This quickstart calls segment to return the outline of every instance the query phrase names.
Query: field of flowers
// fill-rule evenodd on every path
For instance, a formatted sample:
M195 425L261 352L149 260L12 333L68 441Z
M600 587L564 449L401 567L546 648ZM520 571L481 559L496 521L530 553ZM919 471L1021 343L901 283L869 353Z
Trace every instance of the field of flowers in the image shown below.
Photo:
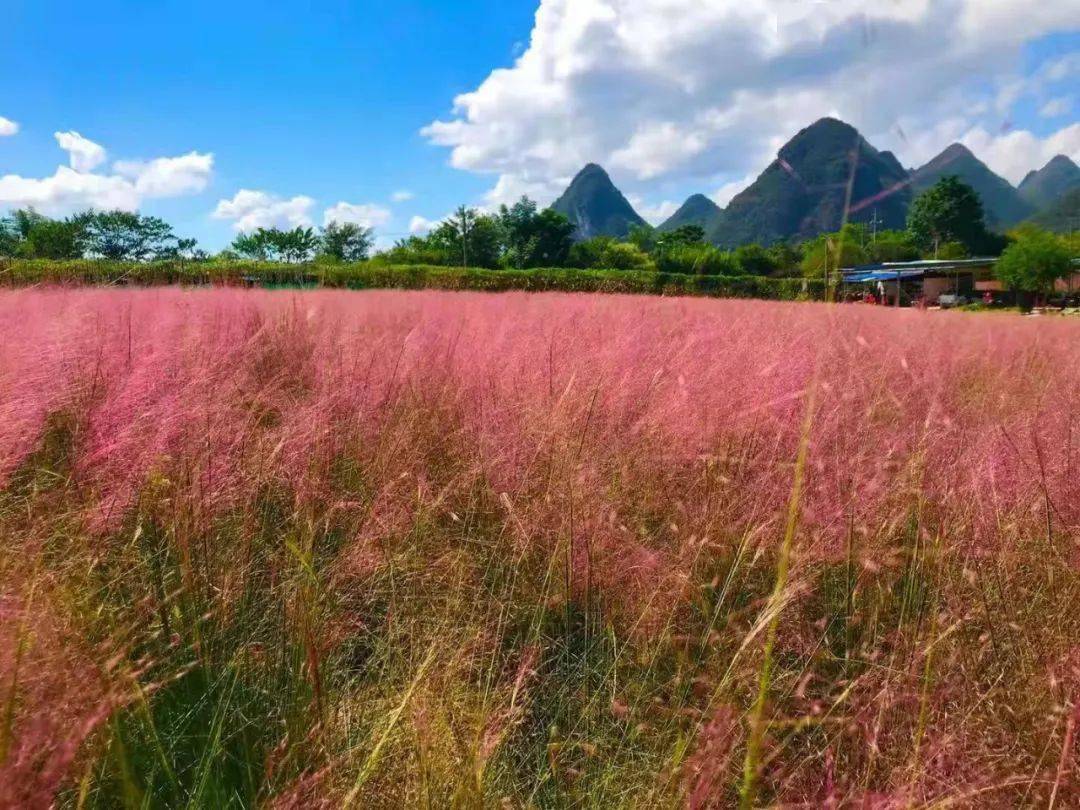
M954 807L1080 807L1080 322L807 303L514 293L187 290L0 290L0 807L131 807Z

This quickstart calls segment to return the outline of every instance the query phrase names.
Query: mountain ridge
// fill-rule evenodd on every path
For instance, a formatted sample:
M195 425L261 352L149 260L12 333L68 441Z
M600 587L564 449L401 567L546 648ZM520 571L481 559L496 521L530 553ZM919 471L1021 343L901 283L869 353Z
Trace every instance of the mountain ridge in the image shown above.
M955 142L918 169L906 169L891 151L875 149L856 128L838 119L825 116L799 131L782 147L767 168L723 209L704 194L693 194L657 230L664 233L689 224L704 228L708 242L728 249L749 243L770 244L811 239L822 233L837 231L844 222L859 222L887 229L904 229L911 201L944 177L954 175L974 189L982 201L988 226L1000 231L1035 218L1080 185L1080 169L1068 156L1058 155L1040 169L1031 171L1018 188L992 171L968 147ZM604 169L591 162L578 174L551 208L567 216L579 228L575 236L578 241L598 236L625 238L632 227L646 224Z

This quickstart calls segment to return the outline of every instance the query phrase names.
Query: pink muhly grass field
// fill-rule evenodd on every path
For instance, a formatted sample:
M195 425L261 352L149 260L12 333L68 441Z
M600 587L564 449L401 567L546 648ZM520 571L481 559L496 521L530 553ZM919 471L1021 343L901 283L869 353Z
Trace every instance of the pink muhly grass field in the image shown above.
M268 646L236 632L255 570L284 606L283 632L303 649L294 676L312 692L299 712L320 740L292 753L297 737L272 730L254 770L268 774L251 795L299 805L314 797L366 796L372 805L452 797L467 782L486 801L673 800L697 807L728 805L741 788L749 710L762 668L762 630L808 405L812 406L790 581L784 584L766 717L764 761L751 761L760 802L897 807L952 800L967 806L1080 801L1075 764L1077 551L1080 528L1080 322L773 302L572 295L149 290L0 291L0 477L5 495L0 595L10 607L0 643L0 673L15 699L4 733L8 800L44 804L83 785L96 802L127 790L212 804L210 798L132 767L135 784L95 769L133 708L132 683L170 695L194 665L215 671ZM581 686L559 662L571 629L506 640L507 614L521 606L561 615L583 610L585 638L629 648L584 679L591 719L585 728L536 718L588 713L551 685ZM332 675L358 632L377 629L382 648L413 651L362 684ZM177 568L175 588L154 588L132 551L152 530ZM218 628L229 655L213 659L204 631L178 629L187 601ZM280 544L256 525L268 492L284 504ZM471 760L436 740L459 724L480 740ZM119 601L97 578L113 565L135 591ZM67 728L46 719L61 710L84 723L78 752ZM407 606L375 609L363 600L384 590ZM365 702L375 713L353 728L341 718ZM67 665L98 673L66 691ZM385 729L376 721L400 704L411 706Z

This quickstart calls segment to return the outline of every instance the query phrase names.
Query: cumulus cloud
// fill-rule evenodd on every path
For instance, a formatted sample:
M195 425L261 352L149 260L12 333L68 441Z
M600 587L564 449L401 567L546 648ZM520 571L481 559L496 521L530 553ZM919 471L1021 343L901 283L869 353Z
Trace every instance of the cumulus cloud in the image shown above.
M424 217L418 215L412 217L409 224L409 232L413 235L425 235L438 226L439 220L430 220Z
M353 204L345 202L339 202L324 211L324 225L334 222L355 224L365 228L374 228L386 225L393 215L389 209L375 204Z
M52 176L44 178L26 178L15 175L0 176L0 208L7 207L17 208L32 207L45 214L56 215L85 208L135 210L139 207L140 197L133 184L121 177L80 172L65 166L60 166Z
M529 45L511 67L493 71L476 89L455 99L452 114L423 128L429 141L449 148L451 166L496 177L489 202L507 201L523 190L548 203L582 165L601 162L632 192L652 195L659 184L691 183L719 189L718 198L726 197L734 184L765 167L783 141L822 115L836 115L859 127L873 143L896 150L904 163L916 163L903 134L924 131L946 117L957 116L956 136L1001 124L1002 110L1037 88L1017 80L1023 47L1038 36L1080 25L1080 5L1069 3L1030 4L1027 0L893 0L871 4L861 0L709 0L541 0ZM1068 57L1044 68L1041 84L1065 81L1074 69ZM948 145L946 140L933 144L931 155Z
M112 173L94 172L106 161L107 153L105 149L74 131L54 133L57 143L69 156L69 166L59 166L51 176L30 178L14 174L0 176L0 208L32 207L47 215L61 215L85 208L137 210L144 199L174 197L197 193L205 189L211 178L214 160L213 155L194 152L178 157L158 158L146 161L116 161Z
M219 201L212 215L216 219L231 220L236 231L249 231L261 228L282 228L309 227L313 225L311 213L316 201L310 197L301 195L287 199L262 191L242 189L231 199L223 199Z
M391 198L393 203L403 203L412 200L415 196L413 192L408 190L399 190L392 194Z
M54 136L60 148L69 153L69 160L71 168L78 172L83 173L91 172L105 162L107 154L105 149L98 144L84 137L80 133L73 131L67 132L55 132Z
M160 158L147 161L117 161L112 166L116 173L131 180L142 197L152 198L171 197L201 193L208 185L213 171L213 155L191 152L183 156Z
M1040 168L1057 155L1062 154L1080 161L1080 123L1074 123L1044 138L1025 130L1017 130L1001 134L994 134L980 127L973 128L964 134L960 140L998 174L1015 184L1019 183L1032 168Z
M20 128L18 123L2 116L0 116L0 137L14 136L18 133Z
M680 207L680 203L668 200L655 205L649 203L643 198L637 195L629 195L628 200L639 215L652 225L656 226L661 224L671 217Z

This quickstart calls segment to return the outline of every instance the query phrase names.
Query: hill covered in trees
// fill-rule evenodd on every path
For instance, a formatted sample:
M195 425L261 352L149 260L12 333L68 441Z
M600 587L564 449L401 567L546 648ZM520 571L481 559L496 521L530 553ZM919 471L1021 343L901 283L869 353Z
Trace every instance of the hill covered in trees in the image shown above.
M694 194L656 231L669 234L689 225L703 228L707 243L730 249L749 244L797 243L838 231L844 222L865 223L874 231L904 229L912 201L945 178L954 176L974 190L982 205L988 229L1001 233L1045 209L1052 209L1065 193L1080 184L1080 169L1068 157L1059 156L1040 169L1032 171L1018 189L994 172L965 146L955 143L920 168L908 171L891 152L877 150L853 126L833 118L823 118L796 134L758 178L723 209L706 195ZM590 163L552 207L577 225L576 239L583 240L601 236L623 239L644 222L602 168Z
M658 227L659 232L672 232L686 226L698 226L707 232L716 222L722 214L722 209L711 199L702 194L695 194L690 197L671 217Z
M879 226L890 229L903 227L911 195L905 186L907 174L892 153L876 151L852 126L831 118L823 118L800 132L781 149L777 158L752 185L734 198L708 232L709 241L729 248L752 242L767 244L793 239L802 241L840 228L849 202L863 207L851 209L849 221L868 222L876 215ZM853 172L852 153L857 156Z
M1021 196L1031 205L1040 210L1051 207L1066 194L1080 186L1080 168L1069 158L1063 155L1057 155L1042 168L1029 173L1021 183L1018 190Z
M1068 233L1080 231L1080 185L1065 194L1053 204L1032 218L1031 223L1057 233Z
M551 207L554 211L563 215L576 227L575 238L580 241L598 236L626 237L632 227L646 225L645 221L616 187L605 170L596 164L589 164L575 177L565 192Z
M987 218L988 226L996 230L1004 230L1031 216L1035 210L1008 181L994 173L966 147L959 143L955 143L913 173L913 186L916 194L926 191L944 177L955 176L974 189L981 199Z

